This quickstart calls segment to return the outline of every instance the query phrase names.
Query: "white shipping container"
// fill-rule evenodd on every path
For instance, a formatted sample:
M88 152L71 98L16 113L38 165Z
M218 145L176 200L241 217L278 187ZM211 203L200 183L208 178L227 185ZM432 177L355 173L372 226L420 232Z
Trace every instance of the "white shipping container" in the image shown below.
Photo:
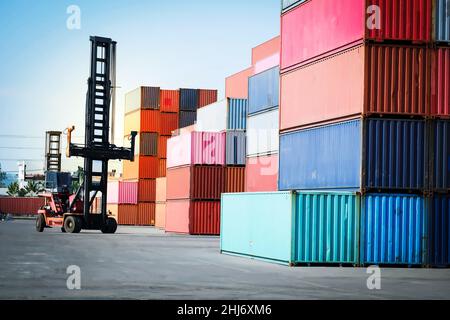
M203 107L197 110L197 118L196 129L197 131L212 132L221 132L227 130L227 119L228 101L229 100L225 99Z
M127 113L140 109L141 105L141 87L138 88L125 94L125 113Z
M260 113L256 115L250 116L247 119L247 157L278 153L279 147L279 110L275 109L268 112Z

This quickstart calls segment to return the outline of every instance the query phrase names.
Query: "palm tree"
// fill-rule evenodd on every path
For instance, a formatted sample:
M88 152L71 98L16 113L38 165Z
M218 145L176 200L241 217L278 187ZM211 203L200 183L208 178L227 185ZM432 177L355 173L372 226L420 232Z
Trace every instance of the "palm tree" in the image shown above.
M37 194L43 191L42 185L38 182L34 181L30 180L32 181L28 181L26 187L25 186L26 195L31 196L37 196Z
M7 194L10 196L16 197L19 196L19 192L20 190L18 182L12 182L8 187Z

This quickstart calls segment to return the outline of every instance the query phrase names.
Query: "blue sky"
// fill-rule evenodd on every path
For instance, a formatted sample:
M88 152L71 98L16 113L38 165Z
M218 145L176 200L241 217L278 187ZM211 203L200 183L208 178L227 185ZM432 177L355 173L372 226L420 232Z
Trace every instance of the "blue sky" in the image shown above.
M117 142L120 146L123 129L123 98L125 93L140 85L154 85L169 89L183 87L219 88L219 98L224 96L224 77L250 66L251 48L279 34L279 0L189 0L156 1L150 0L89 0L85 1L45 0L1 0L0 5L0 38L2 42L0 49L0 162L3 171L17 171L16 159L43 159L44 135L45 130L62 130L73 123L78 129L75 134L79 140L84 133L84 112L86 85L89 69L89 35L109 36L118 42L117 74L119 88L116 123L118 127ZM68 5L77 5L81 10L81 30L68 30L65 23L69 16L66 12ZM63 159L63 167L70 170L80 162L74 159ZM42 168L42 162L28 161L27 168L31 170Z

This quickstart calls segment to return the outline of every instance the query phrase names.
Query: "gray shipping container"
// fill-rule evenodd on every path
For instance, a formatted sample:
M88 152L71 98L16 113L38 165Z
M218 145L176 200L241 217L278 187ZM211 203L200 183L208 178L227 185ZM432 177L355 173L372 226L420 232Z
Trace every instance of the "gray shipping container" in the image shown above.
M151 156L157 156L158 152L158 134L156 133L141 133L140 142L140 155Z
M226 165L246 165L246 135L245 131L227 131L226 136Z
M182 128L195 124L195 123L197 119L197 112L195 111L180 111L179 118L179 128Z

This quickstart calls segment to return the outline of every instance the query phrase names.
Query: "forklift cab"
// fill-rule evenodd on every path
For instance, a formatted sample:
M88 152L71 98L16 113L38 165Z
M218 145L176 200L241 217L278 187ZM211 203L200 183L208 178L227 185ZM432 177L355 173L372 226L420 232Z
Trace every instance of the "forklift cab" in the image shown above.
M71 191L72 181L72 177L70 173L64 172L53 172L47 171L45 174L45 187L46 191L53 193L64 194L70 194L72 190Z

